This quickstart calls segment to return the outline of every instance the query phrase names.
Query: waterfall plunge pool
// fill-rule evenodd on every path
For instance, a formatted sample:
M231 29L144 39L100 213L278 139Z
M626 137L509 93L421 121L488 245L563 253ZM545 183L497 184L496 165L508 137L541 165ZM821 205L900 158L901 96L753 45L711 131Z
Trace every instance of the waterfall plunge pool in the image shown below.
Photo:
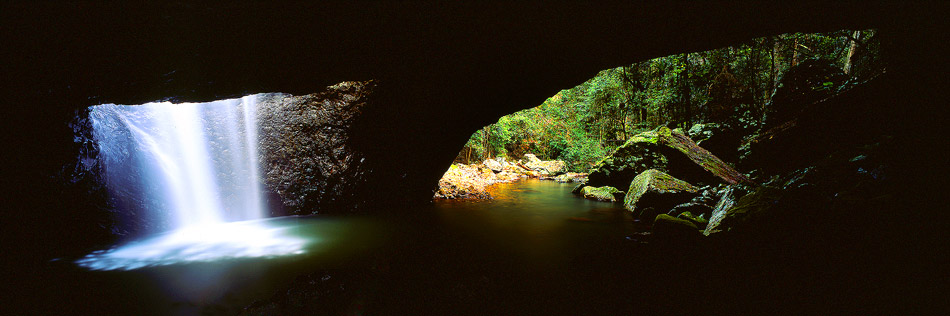
M354 294L386 314L419 314L413 307L423 307L428 311L491 310L495 305L457 300L461 297L488 295L498 298L498 306L524 306L532 310L556 312L561 308L536 306L536 299L572 300L569 289L588 286L591 271L599 275L618 275L604 270L602 263L611 262L608 271L624 270L630 247L638 247L640 232L646 230L617 205L580 199L569 194L574 185L537 181L495 185L494 201L439 201L428 207L380 212L391 216L306 216L267 218L260 194L255 114L256 96L249 97L196 104L151 103L138 106L105 105L93 107L90 112L105 181L113 197L129 208L130 223L153 223L160 228L144 238L94 252L64 266L55 262L45 279L56 279L58 286L42 296L48 300L37 309L71 313L168 314L235 314L258 302L279 303L298 287L331 283L342 274L345 281L337 289L315 289L324 295L312 304L347 309ZM81 302L79 310L56 310L61 301ZM592 292L584 297L597 305L604 299Z
M269 228L268 232L301 244L300 254L281 256L235 256L231 254L249 252L261 241L251 236L215 235L211 232L191 231L192 237L208 236L192 241L170 232L95 253L78 260L79 264L100 265L96 270L64 260L52 263L43 279L56 279L56 287L43 294L39 309L54 314L104 314L153 315L194 314L238 314L256 302L278 298L316 281L313 303L334 310L350 308L355 300L384 315L440 314L491 314L501 307L536 311L542 314L560 314L567 302L588 302L577 306L579 313L597 304L613 304L615 297L598 292L604 277L620 278L621 288L642 286L624 274L631 267L651 264L638 258L641 233L647 229L616 205L577 198L570 193L574 185L549 181L527 180L493 186L494 199L483 201L437 201L428 206L394 210L391 215L357 216L290 216L224 224L237 227L251 224ZM59 302L77 302L68 310L60 310ZM192 251L199 260L182 260ZM265 243L283 249L281 245Z

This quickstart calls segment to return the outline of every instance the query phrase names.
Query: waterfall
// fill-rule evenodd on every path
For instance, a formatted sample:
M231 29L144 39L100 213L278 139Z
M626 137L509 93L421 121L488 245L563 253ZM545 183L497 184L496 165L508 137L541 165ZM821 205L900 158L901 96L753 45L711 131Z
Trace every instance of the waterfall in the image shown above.
M205 225L233 221L264 218L257 164L257 134L254 114L257 96L249 96L239 99L223 100L206 103L150 103L134 106L107 104L92 107L90 113L95 138L100 147L100 156L107 174L107 183L114 191L123 189L114 186L129 185L127 170L136 169L143 170L139 185L151 189L143 191L142 201L154 201L145 208L164 215L173 228Z
M106 183L114 195L134 201L133 206L165 230L161 234L106 251L96 252L77 262L91 269L126 269L191 261L207 261L225 258L271 256L300 253L303 241L282 235L278 229L253 221L267 217L261 191L256 114L259 95L202 103L184 103L156 102L133 106L112 104L97 105L90 108L90 118Z

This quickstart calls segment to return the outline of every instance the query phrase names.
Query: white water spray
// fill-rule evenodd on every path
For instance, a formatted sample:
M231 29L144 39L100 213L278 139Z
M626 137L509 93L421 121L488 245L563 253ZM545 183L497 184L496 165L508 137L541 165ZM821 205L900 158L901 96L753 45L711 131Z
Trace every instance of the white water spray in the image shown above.
M126 269L193 261L211 261L223 258L266 257L301 253L305 241L285 236L279 229L265 226L257 220L265 217L267 213L262 203L258 162L256 111L258 95L204 103L151 103L135 106L108 104L91 107L90 116L108 184L115 193L130 182L141 187L143 207L174 227L172 231L106 251L97 252L77 261L81 266L99 270ZM128 180L130 171L140 177Z

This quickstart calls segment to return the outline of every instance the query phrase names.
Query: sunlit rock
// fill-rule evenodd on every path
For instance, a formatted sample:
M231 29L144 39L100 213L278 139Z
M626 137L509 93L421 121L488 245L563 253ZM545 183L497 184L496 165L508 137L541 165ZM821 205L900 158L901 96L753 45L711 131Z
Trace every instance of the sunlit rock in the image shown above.
M585 198L600 201L615 202L623 199L624 193L616 188L607 186L599 187L591 187L583 187L581 191L581 195Z

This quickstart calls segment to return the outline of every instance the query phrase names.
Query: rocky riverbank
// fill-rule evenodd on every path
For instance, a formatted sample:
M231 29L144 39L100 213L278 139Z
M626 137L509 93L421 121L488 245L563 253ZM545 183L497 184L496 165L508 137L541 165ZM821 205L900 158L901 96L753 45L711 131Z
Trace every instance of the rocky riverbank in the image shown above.
M472 164L453 163L439 181L437 189L434 195L434 199L491 199L487 188L493 184L510 182L528 178L535 178L545 180L552 180L564 183L569 182L584 181L587 175L582 173L566 173L566 165L564 161L553 160L547 161L541 160L532 154L526 154L523 158L516 161L509 161L503 157L492 159L487 159L480 163Z

